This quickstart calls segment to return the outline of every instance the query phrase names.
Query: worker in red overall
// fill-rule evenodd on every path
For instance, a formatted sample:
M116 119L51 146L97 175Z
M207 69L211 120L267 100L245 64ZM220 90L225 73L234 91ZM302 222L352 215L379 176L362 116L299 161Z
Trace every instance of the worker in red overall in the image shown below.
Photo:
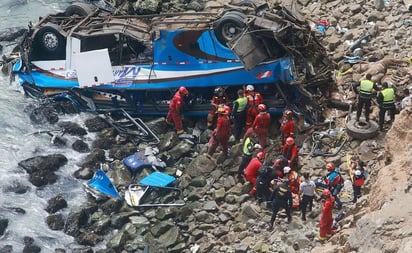
M332 195L329 189L324 189L321 196L323 205L322 210L320 221L320 228L319 241L323 241L330 237L336 232L332 230L333 220L333 213L332 213L334 205L335 199Z
M175 94L171 101L170 100L168 115L167 113L166 119L166 123L170 125L174 124L177 134L182 134L184 133L181 115L181 111L183 107L184 103L184 97L188 95L188 91L185 87L181 86Z
M259 139L259 143L263 149L266 145L266 141L269 131L269 129L271 121L270 114L266 112L267 108L265 104L259 104L258 107L258 112L260 112L256 116L253 123L252 128L249 128L245 134L244 139L248 137L253 133L257 134Z
M299 162L298 163L299 158L298 153L298 149L292 137L287 137L285 143L281 150L282 155L288 160L288 166L294 170L298 170L298 166Z
M266 152L262 151L258 153L257 153L256 157L252 158L248 165L247 166L244 171L244 173L246 181L247 181L251 182L253 186L249 193L250 195L254 195L256 192L256 181L259 174L259 170L262 166L265 158L265 153Z
M246 130L252 127L254 120L258 113L258 105L263 103L263 98L260 93L254 90L254 86L252 85L247 85L246 88L247 106L247 110L246 123L245 128Z
M223 87L217 87L214 91L214 95L211 102L212 107L208 114L207 119L207 124L208 128L211 128L213 125L216 118L218 108L224 105L227 105L228 101L228 98L224 91Z
M231 122L229 117L230 113L230 107L228 106L223 106L218 109L218 116L217 125L216 127L212 133L210 140L209 139L210 146L207 153L211 157L216 150L219 144L222 146L222 151L223 155L227 156L228 154L228 143L231 133Z
M294 139L294 128L295 124L293 118L293 114L291 110L286 110L283 115L281 119L281 123L280 128L282 145L285 144L286 140L289 137L293 137Z

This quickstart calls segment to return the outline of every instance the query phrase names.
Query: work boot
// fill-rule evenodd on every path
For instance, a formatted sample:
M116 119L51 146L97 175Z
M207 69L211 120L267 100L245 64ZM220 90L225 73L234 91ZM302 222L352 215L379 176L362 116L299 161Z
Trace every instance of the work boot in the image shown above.
M273 229L273 224L269 223L268 224L268 231L272 231Z
M328 239L325 237L320 237L320 235L317 239L317 241L322 242L322 243L326 241Z
M290 218L288 218L287 222L290 224L292 220L291 216Z
M302 221L306 221L306 219L305 215L302 215L301 217Z

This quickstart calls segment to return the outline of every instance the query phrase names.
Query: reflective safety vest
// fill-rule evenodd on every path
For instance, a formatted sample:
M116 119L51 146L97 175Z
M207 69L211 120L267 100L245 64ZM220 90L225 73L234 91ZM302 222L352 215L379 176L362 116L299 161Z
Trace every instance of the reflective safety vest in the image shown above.
M242 112L246 109L247 103L247 98L245 97L241 97L237 99L234 101L238 103L238 105L237 112Z
M252 143L250 138L248 138L250 137L246 138L243 148L243 154L246 155L252 155L253 147L254 144Z
M383 107L389 107L389 108L393 107L395 95L394 89L392 88L385 88L385 89L381 91L383 96Z
M362 99L370 99L371 97L372 90L374 85L372 81L368 80L363 80L360 82L360 86L359 97Z

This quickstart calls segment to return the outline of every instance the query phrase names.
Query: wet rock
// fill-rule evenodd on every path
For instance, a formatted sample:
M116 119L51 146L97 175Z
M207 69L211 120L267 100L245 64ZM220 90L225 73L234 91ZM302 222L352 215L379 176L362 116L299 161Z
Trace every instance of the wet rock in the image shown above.
M111 218L107 216L105 216L99 215L95 213L92 218L93 219L93 223L90 227L90 229L99 235L104 235L111 231Z
M6 245L0 248L0 253L11 253L15 252L13 250L13 246L11 245Z
M72 145L72 149L80 153L86 153L90 152L90 148L89 148L88 144L81 140L76 140Z
M135 145L131 143L128 143L124 145L114 145L110 148L109 153L109 157L113 158L114 159L121 160L126 157L130 155L135 153L137 150L136 146Z
M82 136L87 135L87 131L77 123L74 122L62 121L58 123L58 126L65 130L63 132L74 136Z
M78 243L82 245L85 245L94 246L100 242L103 241L104 237L95 233L93 232L95 231L86 231L88 232L81 233L77 236L75 238Z
M11 183L13 184L5 187L4 191L7 192L13 192L17 194L22 194L26 193L29 189L29 186L24 185L19 182L15 181Z
M62 230L64 227L65 221L62 215L63 214L52 214L54 215L50 215L46 218L46 222L48 226L51 230Z
M67 207L68 205L66 201L63 196L63 195L60 194L48 200L48 205L46 209L47 212L51 214L55 213L60 210Z
M112 218L111 219L112 226L119 229L125 225L125 224L129 222L129 217L130 213L126 212L120 212L122 213L117 213L113 214Z
M65 165L68 161L66 157L64 155L60 154L51 154L53 155L43 156L39 156L30 158L22 161L17 164L24 169L29 174L40 171L52 171L50 172L56 171L61 167Z
M90 215L98 210L98 206L94 204L88 203L85 204L85 205L81 207L81 210L73 211L68 215L66 222L65 230L64 231L65 233L74 237L78 236L80 233L80 229L84 228L88 226L88 222Z
M45 123L53 124L57 123L59 120L58 114L58 110L54 107L51 105L47 105L49 106L44 106L37 108L34 109L30 114L30 120L35 124L47 124Z
M101 117L94 117L96 118L87 119L84 123L86 127L89 132L99 132L111 126Z
M90 247L81 247L83 248L79 248L73 249L72 253L94 253L93 249ZM112 253L111 251L108 252Z
M5 232L8 226L9 222L9 220L7 219L2 218L4 219L0 219L0 234L1 236L4 235Z
M109 199L103 203L99 206L103 213L107 215L109 215L118 212L123 205L123 200L119 199L117 199L111 198L113 199Z
M27 28L15 27L14 28L10 28L2 31L0 37L0 41L13 41L17 39L19 37L23 35L27 30Z
M74 176L79 179L90 179L94 176L93 175L96 170L100 169L100 164L105 163L106 161L105 151L102 149L93 149L93 150L85 159L80 169L74 172Z
M41 252L41 248L38 246L34 244L34 239L30 237L26 236L23 239L25 245L22 252L25 253L37 253Z

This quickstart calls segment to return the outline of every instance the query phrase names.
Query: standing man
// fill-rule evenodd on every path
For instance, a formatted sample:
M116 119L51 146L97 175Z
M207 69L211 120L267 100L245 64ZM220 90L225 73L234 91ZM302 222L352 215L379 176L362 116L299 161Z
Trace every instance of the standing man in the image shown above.
M306 213L307 211L311 212L312 211L314 196L315 198L315 190L316 186L314 182L311 180L308 172L303 173L303 179L305 179L301 183L299 187L299 194L301 197L300 205L301 211L301 216L303 221L306 221ZM306 209L308 208L309 210Z
M246 123L245 128L248 129L252 126L255 118L258 113L258 108L257 110L258 105L263 103L263 98L259 92L255 91L254 86L252 85L246 85L247 108Z
M181 115L181 111L183 107L184 103L184 99L186 95L187 96L189 92L186 88L182 86L178 90L170 102L169 106L169 110L166 119L166 123L170 125L174 124L177 134L182 134L184 133Z
M223 87L216 87L214 91L214 95L211 101L212 108L211 109L208 114L207 119L207 126L208 128L212 128L215 121L218 108L224 105L227 105L228 101L228 98L224 91Z
M382 85L382 89L378 94L377 100L380 109L379 114L379 125L381 132L383 129L383 127L386 111L389 111L391 123L394 121L395 117L395 105L394 101L395 97L395 89L392 87L388 87L388 83L384 82Z
M288 160L288 166L294 170L298 170L299 162L298 149L292 137L288 137L286 140L286 141L281 150L282 155Z
M282 145L284 145L288 137L294 137L294 128L295 124L293 118L293 114L291 110L286 110L283 115L281 119L280 131L281 133L281 141Z
M229 138L231 134L231 124L229 116L230 114L230 107L228 106L223 106L218 109L218 116L217 125L213 132L212 133L209 143L211 144L208 150L207 154L211 157L216 150L219 144L222 146L222 152L224 156L228 156L228 144Z
M244 91L240 89L240 90L237 91L238 98L234 101L233 106L232 115L234 122L233 132L234 136L237 141L240 140L243 131L245 126L246 118L246 113L247 99L244 95Z
M324 241L335 233L336 232L332 230L333 220L333 210L335 199L332 195L329 189L324 189L321 196L323 205L322 210L320 221L320 232L319 239L320 241Z
M259 140L259 144L263 147L261 148L265 148L266 144L267 137L269 132L269 129L271 121L270 114L266 112L267 108L265 104L259 104L258 107L258 114L255 118L251 129L250 127L245 134L244 138L246 138L253 133L257 133Z
M272 214L271 219L268 225L268 229L269 231L273 230L273 224L276 218L277 214L280 209L280 208L284 208L286 212L286 214L288 218L288 223L290 223L292 218L291 215L291 207L293 202L292 198L292 194L291 191L288 186L288 180L285 180L282 184L278 184L273 190L271 197L272 205L271 203L272 209Z
M368 123L369 119L372 91L373 89L378 90L378 89L377 85L372 82L371 79L372 78L371 74L366 74L366 79L360 81L360 83L354 86L354 92L358 94L357 111L356 116L356 120L359 121L360 119L361 114L363 106L365 106L365 119ZM357 89L358 85L359 87L359 92Z
M403 91L404 97L401 101L401 110L405 109L408 105L411 106L412 104L412 99L410 94L410 90L408 88L404 88Z

